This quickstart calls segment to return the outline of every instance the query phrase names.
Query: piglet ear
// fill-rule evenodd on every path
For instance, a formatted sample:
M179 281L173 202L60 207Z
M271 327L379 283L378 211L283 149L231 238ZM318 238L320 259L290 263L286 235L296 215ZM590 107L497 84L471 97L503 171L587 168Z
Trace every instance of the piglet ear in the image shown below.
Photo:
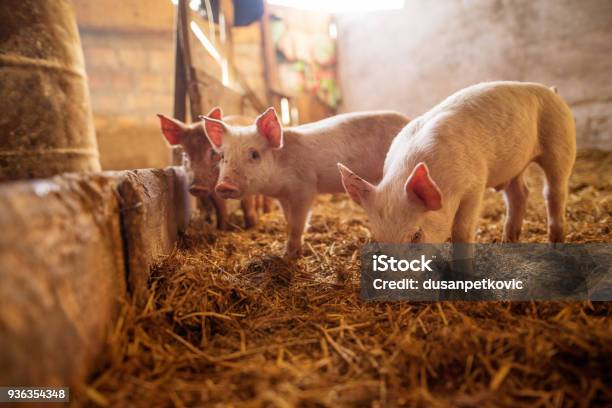
M161 129L164 136L170 145L175 145L180 144L181 138L183 132L187 127L184 123L180 121L166 116L162 114L157 114L160 120L161 124Z
M222 121L208 117L200 116L200 117L204 122L204 131L208 139L215 150L219 150L222 145L224 135L226 131L226 128Z
M219 107L214 107L206 116L213 119L222 120L223 116L223 113L221 108Z
M256 120L257 131L266 139L271 147L276 148L281 148L283 144L283 132L282 127L279 121L274 108L270 107L261 115Z
M405 184L405 189L408 194L413 193L421 200L428 210L439 210L442 206L442 195L437 185L430 177L428 168L425 163L421 162L415 168Z
M371 197L375 190L374 186L354 173L341 163L338 163L337 165L341 175L343 185L345 190L356 203L363 206L364 202Z

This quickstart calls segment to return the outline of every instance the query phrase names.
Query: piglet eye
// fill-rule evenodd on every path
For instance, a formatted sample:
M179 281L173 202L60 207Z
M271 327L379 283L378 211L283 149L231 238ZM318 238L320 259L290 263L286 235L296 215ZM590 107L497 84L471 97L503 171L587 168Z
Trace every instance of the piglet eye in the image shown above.
M260 157L260 155L256 150L252 149L250 150L249 151L249 158L254 161L259 159Z
M424 242L425 236L424 231L420 228L419 229L413 232L414 231L408 231L403 237L402 243L411 243L413 244L420 243Z
M424 235L423 231L420 227L412 236L410 240L412 244L413 243L419 243L423 241Z

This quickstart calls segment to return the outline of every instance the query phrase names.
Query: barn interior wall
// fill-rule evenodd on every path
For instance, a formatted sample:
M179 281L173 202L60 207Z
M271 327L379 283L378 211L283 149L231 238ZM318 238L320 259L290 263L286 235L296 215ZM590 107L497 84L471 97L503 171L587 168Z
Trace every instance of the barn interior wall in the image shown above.
M395 109L414 117L423 113L452 93L473 83L501 79L539 82L556 87L570 105L576 118L579 147L612 149L612 25L612 2L604 0L568 1L547 0L534 2L528 0L508 1L481 0L445 2L406 0L405 9L364 14L347 14L338 16L339 75L344 95L341 111L379 109Z

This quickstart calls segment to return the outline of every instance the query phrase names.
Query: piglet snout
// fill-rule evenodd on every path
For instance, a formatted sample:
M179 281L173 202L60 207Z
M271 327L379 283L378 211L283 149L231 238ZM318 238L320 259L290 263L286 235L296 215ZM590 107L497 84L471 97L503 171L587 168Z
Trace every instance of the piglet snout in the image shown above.
M239 187L234 184L228 181L222 181L216 185L215 190L222 198L237 198L240 196L240 192Z
M197 185L192 185L189 189L189 193L194 196L197 197L203 198L207 197L210 193L210 189L209 188Z

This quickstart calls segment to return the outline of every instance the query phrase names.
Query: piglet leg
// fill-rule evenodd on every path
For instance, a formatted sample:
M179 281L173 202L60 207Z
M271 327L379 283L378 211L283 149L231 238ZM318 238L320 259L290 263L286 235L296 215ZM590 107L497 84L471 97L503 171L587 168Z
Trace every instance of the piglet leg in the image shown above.
M228 221L227 206L225 200L220 197L215 193L212 193L212 199L213 205L215 209L217 222L217 228L220 230L228 230Z
M263 196L261 195L255 195L254 198L254 200L256 212L258 215L263 213Z
M548 233L549 241L553 243L561 243L565 241L566 227L566 220L565 211L568 194L568 184L569 174L558 173L546 172L546 184L544 190L544 194L547 206L548 222Z
M285 253L285 258L292 259L299 258L302 254L303 235L308 219L314 195L302 195L304 196L293 197L289 200L280 200L288 226L288 238Z
M248 229L252 228L256 225L257 221L257 195L250 195L241 200L241 208L243 212L245 221L245 228Z
M461 243L475 243L475 232L480 213L480 210L484 188L469 192L461 201L455 216L452 231L451 241Z
M471 279L474 275L474 255L475 232L480 213L480 209L483 195L482 192L485 189L478 189L466 195L460 203L457 211L452 229L452 233L451 240L453 245L452 252L452 268L457 277L461 279Z
M268 213L274 210L275 206L275 204L274 199L266 196L262 196L263 202L263 211L264 213Z
M510 181L504 191L504 196L507 208L506 217L504 226L502 242L517 242L519 239L527 206L527 200L529 192L521 173L520 175Z

